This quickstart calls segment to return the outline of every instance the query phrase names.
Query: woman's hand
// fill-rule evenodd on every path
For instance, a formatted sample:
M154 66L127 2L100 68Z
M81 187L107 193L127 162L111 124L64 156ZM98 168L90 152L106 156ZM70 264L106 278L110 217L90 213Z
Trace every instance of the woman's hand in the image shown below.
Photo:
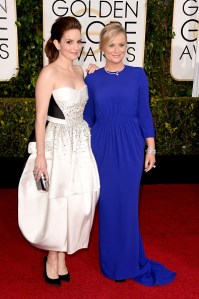
M35 162L33 173L36 181L38 182L40 180L41 174L42 173L44 173L47 181L49 180L49 178L47 170L47 165L45 157L41 156L43 157L37 156Z
M151 169L157 167L155 166L156 158L155 160L155 155L150 153L146 153L145 162L145 170L144 168L145 172L147 172L151 170Z
M95 71L99 69L99 67L95 64L90 63L87 68L86 71L88 74L94 73Z

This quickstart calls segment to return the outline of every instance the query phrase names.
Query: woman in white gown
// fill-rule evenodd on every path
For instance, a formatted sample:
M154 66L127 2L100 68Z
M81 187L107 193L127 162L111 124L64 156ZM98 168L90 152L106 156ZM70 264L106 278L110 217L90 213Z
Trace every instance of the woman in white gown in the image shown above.
M28 151L30 155L26 164L19 183L18 194L18 218L19 226L25 238L33 245L40 249L49 250L48 255L44 259L44 276L47 283L57 286L61 285L61 281L70 281L70 276L65 263L65 253L71 254L80 249L88 247L89 237L92 225L96 205L99 195L99 178L96 163L90 146L90 131L87 124L83 119L83 111L88 98L87 87L84 82L84 74L81 67L72 63L80 53L82 47L81 40L81 25L75 17L61 17L52 25L51 36L46 45L45 51L49 59L49 64L43 68L38 78L36 86L36 110L35 133L36 140L29 143ZM49 191L39 190L38 184L43 172L49 184Z

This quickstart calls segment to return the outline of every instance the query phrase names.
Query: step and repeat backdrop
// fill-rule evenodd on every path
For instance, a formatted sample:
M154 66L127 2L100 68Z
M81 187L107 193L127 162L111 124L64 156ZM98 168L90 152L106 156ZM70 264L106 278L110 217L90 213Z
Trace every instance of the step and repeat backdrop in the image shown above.
M69 15L78 18L82 26L82 32L83 46L79 61L81 63L83 63L86 67L90 62L95 63L100 66L104 65L103 55L99 50L98 43L99 45L99 33L106 24L113 21L119 21L124 27L127 33L128 45L125 64L142 66L144 61L144 53L145 35L147 0L137 1L128 0L130 1L90 1L86 0L82 1L48 0L43 0L43 19L44 39L46 42L50 35L49 31L53 22L59 17ZM44 57L44 63L47 63L45 56Z
M143 66L144 62L144 55L146 27L147 7L147 0L112 1L94 0L96 1L86 0L43 0L43 30L44 46L50 35L50 29L52 24L58 17L65 16L73 16L79 19L82 25L82 32L83 46L80 57L76 63L81 64L84 69L91 63L96 63L99 67L104 65L103 55L99 50L99 33L106 24L113 21L119 21L126 29L128 41L128 46L125 64L136 66ZM199 15L198 8L199 0L174 0L173 19L173 27L174 37L171 42L171 56L170 71L171 75L175 80L184 81L189 81L193 80L196 55L199 55L199 48L197 53L198 19ZM18 74L18 52L17 29L15 23L17 19L16 0L0 0L0 81L7 81ZM48 63L44 53L44 65Z
M196 58L196 44L198 33L198 21L199 15L198 10L199 0L174 0L173 21L173 27L174 37L171 43L171 73L172 77L176 80L183 81L188 81L193 80L194 73L194 69ZM197 54L199 56L199 48Z
M17 76L18 72L18 45L17 32L17 28L15 24L17 16L16 9L16 1L12 0L0 0L0 81L5 81L9 80L13 77Z

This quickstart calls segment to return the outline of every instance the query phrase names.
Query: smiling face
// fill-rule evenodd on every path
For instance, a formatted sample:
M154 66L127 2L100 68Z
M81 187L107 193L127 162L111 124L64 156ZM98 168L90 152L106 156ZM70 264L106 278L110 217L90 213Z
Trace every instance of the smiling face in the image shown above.
M57 40L54 40L54 44L59 51L59 56L68 60L72 61L78 58L79 55L82 48L81 34L79 30L77 29L70 29L72 30L68 30L63 34L61 39L59 43Z
M125 34L121 33L117 35L112 39L104 46L103 51L105 55L106 59L106 62L110 64L111 63L116 64L121 63L126 53L127 45L127 43Z

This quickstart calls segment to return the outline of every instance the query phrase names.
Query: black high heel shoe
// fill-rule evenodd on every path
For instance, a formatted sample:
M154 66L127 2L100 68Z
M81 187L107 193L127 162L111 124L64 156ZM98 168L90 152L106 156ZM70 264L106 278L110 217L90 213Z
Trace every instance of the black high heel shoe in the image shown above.
M70 274L68 273L64 275L59 275L59 278L61 281L70 282Z
M46 269L47 257L44 257L44 262L43 260L44 264L44 275L43 273L45 281L45 282L51 285L56 286L61 286L61 283L60 278L54 279L52 279L48 277Z

